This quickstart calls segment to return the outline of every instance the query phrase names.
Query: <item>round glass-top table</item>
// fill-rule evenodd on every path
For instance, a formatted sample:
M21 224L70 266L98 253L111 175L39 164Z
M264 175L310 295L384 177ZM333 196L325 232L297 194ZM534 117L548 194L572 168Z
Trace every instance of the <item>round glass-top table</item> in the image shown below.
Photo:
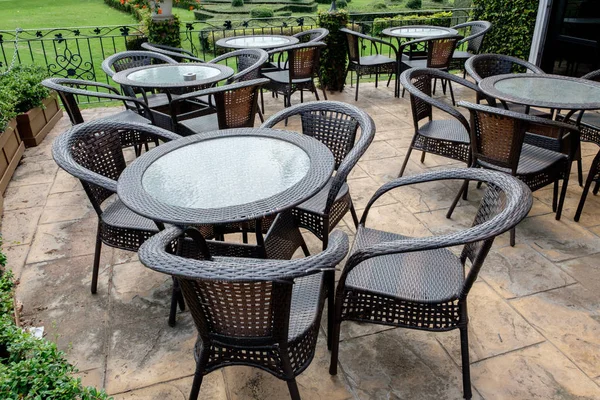
M386 28L381 32L385 35L398 38L411 39L417 39L453 35L459 34L457 30L450 28L436 26L420 25L414 26L407 26Z
M505 74L485 78L479 84L480 88L486 95L500 100L529 106L553 109L576 110L583 110L600 109L600 83L577 78L545 74Z
M122 85L146 88L160 88L165 89L194 87L206 85L218 82L232 76L234 73L233 69L227 66L218 64L194 63L183 63L181 64L163 64L144 66L133 68L118 72L113 76L113 80L117 83ZM183 76L192 74L196 78L192 80L186 80Z
M125 169L118 181L118 195L125 205L135 212L155 221L180 225L211 225L254 220L280 212L300 204L321 190L332 175L334 164L333 155L325 145L313 138L293 132L269 129L242 128L198 134L164 144L141 156Z
M224 38L221 39L216 42L217 46L234 49L241 49L256 48L265 50L278 48L293 45L299 43L299 39L293 36L275 35L250 35L246 36L239 36Z

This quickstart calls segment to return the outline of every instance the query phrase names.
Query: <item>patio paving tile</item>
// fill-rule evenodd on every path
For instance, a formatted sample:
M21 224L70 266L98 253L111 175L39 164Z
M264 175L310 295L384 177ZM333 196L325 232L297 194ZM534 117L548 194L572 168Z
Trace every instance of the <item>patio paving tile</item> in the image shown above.
M9 185L6 191L5 196L4 209L7 211L24 209L28 208L45 206L44 205L46 201L46 197L50 189L51 183L47 183L43 184L38 184L23 186L17 186Z
M353 179L350 183L350 191L355 208L358 210L364 209L375 192L381 185L374 179L368 176L366 177L357 179ZM392 204L398 202L393 196L387 196L380 199L377 204L381 205Z
M533 327L507 304L483 282L476 282L469 293L468 303L469 317L469 345L471 362L477 361L544 341L544 337L539 334ZM452 357L457 364L461 365L459 330L437 334L436 337Z
M511 301L512 305L540 332L590 377L597 377L600 373L600 298L597 293L588 291L582 286L578 284L529 296Z
M591 293L597 293L600 297L600 260L597 254L592 256L584 257L571 260L558 264L561 268L576 280Z
M600 388L580 371L572 362L549 343L546 342L477 363L472 366L472 380L474 385L486 399L509 400L531 400L596 399L600 398Z
M9 246L13 245L30 244L34 237L37 227L38 222L43 211L43 207L36 207L9 211L4 211L2 222L2 239L4 244Z
M81 190L58 193L48 195L46 205L40 219L39 223L42 224L52 223L75 220L80 220L86 218L93 218L96 214L85 192Z
M189 377L155 385L149 387L118 394L114 396L114 400L161 400L165 399L174 400L184 400L188 399L189 392L192 385L193 378ZM226 400L228 399L223 378L221 372L217 372L209 375L204 378L200 394L200 398L204 400Z
M20 167L15 170L9 186L14 187L28 185L35 185L43 183L52 183L58 170L58 166L52 159L48 160L39 160L34 158L24 157L19 166Z
M12 270L15 279L19 279L26 260L27 254L29 250L29 245L23 245L9 246L7 245L2 248L3 253L6 255L8 267Z
M82 186L79 180L66 172L65 170L59 169L56 176L55 180L50 190L50 194L65 192L76 191L81 190Z

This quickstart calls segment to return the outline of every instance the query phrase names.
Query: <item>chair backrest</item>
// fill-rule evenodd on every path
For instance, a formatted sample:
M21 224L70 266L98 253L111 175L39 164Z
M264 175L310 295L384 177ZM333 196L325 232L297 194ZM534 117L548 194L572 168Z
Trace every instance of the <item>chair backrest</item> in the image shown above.
M194 92L180 96L171 103L171 115L174 120L175 125L177 124L179 107L180 103L201 96L213 96L218 118L219 129L226 129L248 127L253 127L257 110L257 102L259 94L259 89L264 85L269 82L268 79L262 78L253 80L235 83Z
M98 214L102 213L101 204L116 191L117 180L126 166L125 158L121 144L121 136L133 131L165 141L181 138L178 135L154 126L134 123L112 121L108 119L87 122L77 125L62 134L54 141L52 150L55 161L63 169L80 180L93 206Z
M334 101L319 101L303 103L282 110L263 123L261 127L270 128L292 116L299 115L302 123L302 133L314 137L328 147L334 155L336 174L329 193L325 211L328 212L336 197L339 190L354 166L365 152L374 138L376 130L374 122L370 116L355 106L346 103ZM356 140L357 128L360 128L360 138Z
M125 106L127 102L135 104L139 114L153 121L152 114L146 104L142 101L133 97L120 95L119 91L110 85L92 81L63 78L49 78L40 83L44 86L56 91L59 95L72 124L76 125L84 122L78 103L78 96L89 97L94 97L118 101L122 101ZM93 88L93 90L86 90L89 88Z
M592 81L600 82L600 68L599 70L593 71L581 77L583 79L594 80Z
M287 47L280 50L287 50L290 82L296 79L301 79L312 78L318 75L318 71L320 58L320 52L321 48L327 46L322 42L311 42L303 44L299 44Z
M481 161L509 170L514 176L518 167L522 147L525 142L529 144L536 145L535 137L538 136L544 148L555 147L550 149L559 152L568 152L570 157L576 152L576 143L579 134L575 126L529 115L482 105L463 102L459 102L459 106L469 109L471 116L471 143L473 162L477 163ZM533 139L526 140L526 133L528 138L533 135Z
M110 78L117 72L132 68L154 64L162 64L164 63L173 64L178 62L170 57L150 51L124 51L111 55L102 62L102 69Z
M482 46L485 36L492 26L491 22L485 21L473 21L461 24L451 27L458 30L470 28L470 32L468 36L467 36L459 42L459 45L466 42L467 44L467 51L474 54L478 54Z
M289 330L290 308L294 279L319 273L323 270L331 270L343 259L348 249L347 236L339 231L332 233L327 249L320 253L306 258L287 260L275 260L223 257L211 257L210 261L201 256L196 259L177 256L170 252L173 241L195 241L200 247L203 239L197 235L192 238L185 238L183 229L170 227L155 235L143 244L139 251L140 261L151 269L177 277L201 338L205 344L213 340L228 344L235 344L239 346L266 346L287 343Z
M316 28L314 29L306 30L293 35L295 37L299 39L300 43L314 42L318 42L323 40L324 38L328 36L329 32L326 28Z
M360 42L361 36L358 32L345 28L339 30L345 34L346 38L347 49L349 60L352 63L360 64L360 54L361 56L360 47Z
M465 298L476 279L479 271L493 243L494 238L516 226L528 213L532 204L531 190L521 181L505 173L473 168L462 169L448 169L399 178L391 181L379 188L367 204L360 222L359 230L364 229L371 208L378 199L391 190L403 187L422 183L445 180L465 180L478 181L487 183L485 192L480 203L472 227L437 236L417 237L409 237L389 242L379 242L354 252L347 262L339 284L343 284L352 269L367 259L394 254L417 252L464 245L461 255L463 265L468 259L472 264L458 297Z
M478 93L478 87L474 84L453 74L435 69L425 68L412 68L402 73L400 77L401 84L410 94L411 107L413 116L413 121L415 129L419 129L419 123L423 120L431 121L433 118L433 107L434 107L447 113L461 122L468 132L469 126L467 119L456 109L450 105L432 97L433 84L435 79L443 80L447 80L472 90Z
M258 79L262 76L260 72L262 66L268 59L268 53L261 49L243 49L230 52L220 56L207 62L215 64L231 58L235 58L238 72L227 80L228 83Z
M428 45L427 52L427 68L448 69L458 42L463 36L454 35L438 38L430 39L427 41Z
M468 59L465 63L465 69L470 76L478 83L485 78L492 76L503 74L507 74L520 71L518 69L526 70L535 73L544 73L540 68L524 60L510 56L495 54L479 54Z
M174 59L178 62L204 62L203 60L197 57L190 51L181 48L151 43L145 42L147 43L143 43L141 47L145 49L153 52L162 54L170 57Z

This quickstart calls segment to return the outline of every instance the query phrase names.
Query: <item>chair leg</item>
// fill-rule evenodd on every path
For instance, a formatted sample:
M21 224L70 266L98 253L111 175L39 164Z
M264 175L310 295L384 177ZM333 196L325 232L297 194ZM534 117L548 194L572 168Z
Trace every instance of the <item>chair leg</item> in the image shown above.
M99 270L100 259L102 246L102 241L100 235L100 222L98 222L95 251L92 274L91 291L92 295L97 293L97 286Z
M330 375L337 375L337 370L339 354L340 333L341 327L341 319L342 303L340 299L336 299L335 304L334 322L333 326L332 337L331 356L330 365L329 371Z
M582 164L582 160L580 157L577 161L577 165L578 177L579 186L583 186L583 177Z
M514 226L510 231L510 246L513 247L515 246L516 240L516 229Z
M564 179L563 184L557 209L555 218L556 220L560 220L562 214L562 210L564 205L564 202L566 195L568 184L568 172L567 174L567 178Z
M448 85L450 93L453 106L456 106L455 97L454 95L452 86L451 81L448 80Z
M266 112L265 111L264 98L263 90L261 87L260 91L261 105L262 113Z
M378 80L379 74L375 74L375 87L378 88Z
M583 210L587 196L593 180L593 167L589 174L584 187L576 213L574 217L574 221L579 222L581 214ZM599 181L595 184L597 185Z
M179 302L180 290L179 285L177 280L173 276L173 281L172 294L170 312L168 322L168 326L172 327L176 326L176 321L177 307Z
M357 72L356 77L356 82L355 97L355 101L358 101L359 85L360 80L360 76Z
M558 180L554 182L553 190L553 194L552 207L553 212L556 212L557 210L557 202L559 189Z
M425 159L426 153L425 151L422 151L420 162L423 163L424 163Z
M310 252L306 244L307 243L302 243L301 246L302 249L304 254L306 257L310 256Z
M355 228L358 228L359 222L359 220L355 209L353 203L351 199L350 200L350 211L353 219L354 225L355 223Z
M436 90L437 86L437 78L434 78L434 82L432 90L432 95L435 95Z
M412 151L412 142L411 145L408 149L406 156L398 176L398 178L402 177L406 167ZM413 142L414 144L414 140L413 138Z
M464 327L459 328L460 332L461 348L461 361L462 365L463 385L463 395L465 399L472 399L472 393L470 377L469 349L468 346L468 328L466 324Z
M257 113L262 124L264 121L264 117L262 112L259 107L257 110Z
M598 181L597 181L593 190L593 194L596 195L597 195L600 188L600 180Z
M301 399L298 388L295 378L292 379L287 381L288 388L290 393L290 398L293 400L301 400Z
M450 219L452 215L455 208L464 192L468 190L468 187L469 181L467 180L466 179L456 196L446 215L446 219Z
M200 354L200 355L198 360L196 364L196 368L194 377L192 387L189 398L189 400L196 400L198 399L201 386L203 380L204 370L206 364L208 360L208 356L204 354L207 352L205 351Z
M287 348L284 346L280 346L280 356L282 364L283 369L286 376L286 381L290 394L291 400L301 400L301 399L293 370L291 364L289 357Z

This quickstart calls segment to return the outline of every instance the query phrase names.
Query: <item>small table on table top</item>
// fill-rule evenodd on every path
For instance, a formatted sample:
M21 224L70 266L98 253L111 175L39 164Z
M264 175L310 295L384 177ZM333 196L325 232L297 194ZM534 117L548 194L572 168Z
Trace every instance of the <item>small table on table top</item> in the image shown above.
M244 49L255 48L267 50L294 45L299 43L299 39L293 36L275 35L268 35L257 35L239 36L224 38L217 41L216 45L224 48L237 49Z
M504 101L535 107L568 110L585 110L600 109L600 83L589 80L563 76L546 74L504 74L485 78L479 84L480 89L488 96Z
M116 83L127 86L149 89L159 89L169 91L189 91L195 88L207 86L228 78L234 74L234 70L228 66L217 64L195 63L185 63L181 64L163 64L144 66L128 69L117 73L112 77ZM184 75L190 73L195 74L196 80L184 80Z
M163 144L139 157L125 169L119 178L117 192L124 204L133 211L157 222L168 223L180 226L225 224L256 220L290 209L310 198L323 188L333 173L334 156L325 145L313 138L296 132L259 128L243 128L217 131L190 136Z

